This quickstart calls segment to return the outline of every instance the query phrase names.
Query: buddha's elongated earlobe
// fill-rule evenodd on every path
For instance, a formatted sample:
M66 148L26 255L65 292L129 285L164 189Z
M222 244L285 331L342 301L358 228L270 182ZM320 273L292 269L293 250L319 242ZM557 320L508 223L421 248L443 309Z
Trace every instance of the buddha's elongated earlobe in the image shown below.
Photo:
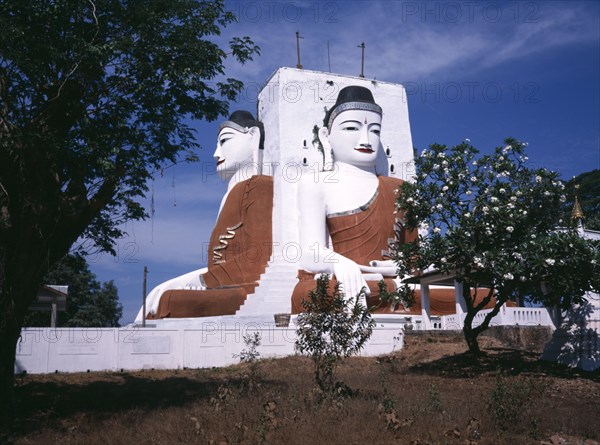
M333 171L333 156L332 149L331 145L329 141L329 131L327 127L322 127L319 131L318 136L324 151L324 158L323 171Z
M250 127L249 131L251 135L251 147L253 159L253 163L256 170L256 175L261 175L262 173L263 150L260 147L260 140L261 136L259 127Z

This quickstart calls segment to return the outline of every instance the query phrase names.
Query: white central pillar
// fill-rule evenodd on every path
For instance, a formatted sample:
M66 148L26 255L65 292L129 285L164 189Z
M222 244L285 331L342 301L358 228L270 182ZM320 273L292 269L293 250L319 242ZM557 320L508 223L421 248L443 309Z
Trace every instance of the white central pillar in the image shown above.
M466 307L466 303L463 296L463 284L458 282L459 281L454 280L455 295L455 299L456 313L458 314L462 314L466 313L467 309Z
M430 295L429 284L421 284L421 297L422 315L423 319L424 329L428 330L431 329L430 305Z

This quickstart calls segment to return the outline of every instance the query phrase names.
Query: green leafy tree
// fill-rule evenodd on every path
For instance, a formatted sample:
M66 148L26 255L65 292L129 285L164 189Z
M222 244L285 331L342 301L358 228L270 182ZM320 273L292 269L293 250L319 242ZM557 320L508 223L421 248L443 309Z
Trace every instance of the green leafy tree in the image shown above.
M0 192L0 420L5 423L11 415L14 359L16 344L26 312L48 270L68 252L78 238L88 238L103 250L113 252L113 240L121 235L120 224L126 220L144 218L145 212L136 200L147 192L147 182L154 172L174 163L194 159L197 145L191 120L213 120L228 112L228 101L236 98L243 86L240 81L225 76L225 59L231 57L241 63L251 59L259 50L248 37L234 38L222 47L217 44L222 29L236 20L226 9L223 1L179 0L130 1L126 0L92 0L22 1L0 0Z
M556 173L543 169L528 168L525 145L513 139L506 139L504 147L499 147L490 155L479 156L479 151L466 142L450 148L435 143L416 159L416 182L404 182L397 206L404 212L408 227L426 229L428 233L416 242L398 246L397 257L402 272L413 271L433 265L436 270L452 275L463 285L463 295L467 308L463 330L470 352L480 353L477 338L507 301L517 301L527 298L532 302L565 308L582 301L583 294L594 287L593 277L600 275L597 249L571 229L556 230L566 224L561 218L561 205L565 202L564 186ZM492 301L493 307L479 326L473 326L474 317ZM482 298L475 299L477 289L486 295Z
M332 293L328 292L330 280L326 274L318 278L316 282L316 289L310 292L308 299L303 300L302 304L305 312L299 314L296 321L297 331L296 350L300 353L306 353L312 358L314 365L314 379L317 386L326 394L331 393L340 387L341 383L336 381L336 374L337 366L341 359L358 354L372 334L375 323L369 310L360 303L360 299L365 297L363 292L359 293L354 299L346 299L339 289L339 282L334 287Z
M122 307L119 302L118 291L112 280L104 283L98 282L95 275L90 270L85 258L79 255L69 254L55 265L51 271L46 275L43 281L45 284L68 285L69 289L67 300L66 311L58 313L57 326L85 327L118 327L120 318L122 314ZM48 312L28 312L25 318L24 326L46 327L50 325L50 318Z

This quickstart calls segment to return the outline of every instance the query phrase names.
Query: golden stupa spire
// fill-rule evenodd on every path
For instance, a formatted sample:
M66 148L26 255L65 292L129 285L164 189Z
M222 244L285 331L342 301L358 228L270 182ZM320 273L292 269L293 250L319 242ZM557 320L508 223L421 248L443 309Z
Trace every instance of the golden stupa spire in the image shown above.
M582 210L581 206L578 200L578 196L577 194L579 187L578 183L575 186L575 202L572 210L571 217L573 220L577 221L583 219L584 219L584 214Z

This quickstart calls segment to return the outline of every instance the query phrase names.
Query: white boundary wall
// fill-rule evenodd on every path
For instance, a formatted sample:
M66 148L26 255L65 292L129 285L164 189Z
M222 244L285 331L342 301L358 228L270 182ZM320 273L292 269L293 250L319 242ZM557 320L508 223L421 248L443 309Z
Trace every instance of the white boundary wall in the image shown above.
M24 328L17 349L15 372L39 373L165 369L200 368L225 366L238 363L239 359L232 356L248 348L244 342L243 336L257 332L261 333L262 343L258 348L261 358L280 357L294 354L296 334L292 323L289 328L276 328L274 323L259 319L251 320L233 317L211 317L211 320L178 319L179 323L159 323L154 327L129 326L122 328ZM383 355L403 347L402 325L392 320L388 322L384 319L379 322L362 354L366 356Z

